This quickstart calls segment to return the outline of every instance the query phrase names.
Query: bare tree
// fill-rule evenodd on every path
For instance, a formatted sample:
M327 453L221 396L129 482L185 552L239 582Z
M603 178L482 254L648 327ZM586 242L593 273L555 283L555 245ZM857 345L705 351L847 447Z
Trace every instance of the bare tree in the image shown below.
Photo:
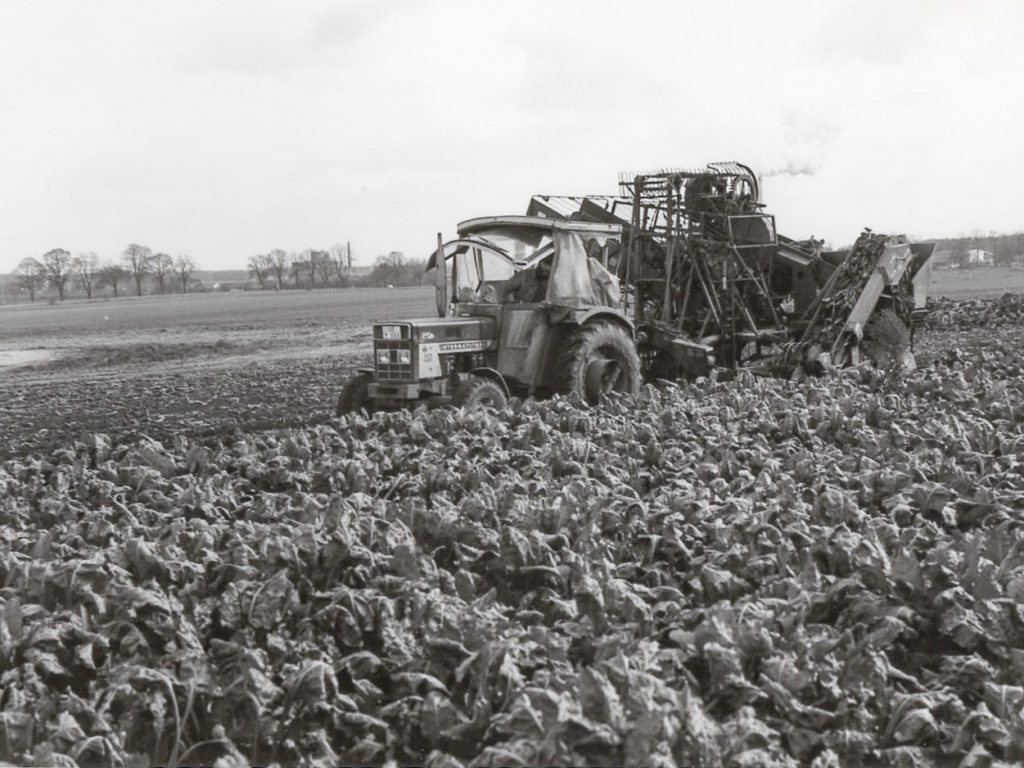
M44 254L42 258L42 268L45 279L57 290L60 302L64 300L66 287L71 277L72 256L67 250L60 248L55 248Z
M29 257L22 260L14 272L14 276L18 284L21 288L29 293L30 301L34 302L35 296L38 290L44 286L46 281L43 266L37 259Z
M335 244L331 247L330 251L336 272L342 283L347 285L351 277L351 255L348 245Z
M119 264L107 263L100 268L98 272L98 278L100 283L108 285L112 288L116 299L119 295L119 285L129 278L129 272Z
M303 253L307 263L307 269L309 277L309 289L313 289L315 286L315 281L318 270L318 251L312 249L308 249Z
M373 285L422 285L426 267L426 260L407 259L401 251L392 251L386 256L377 256L372 272L366 277L366 282Z
M169 280L174 271L174 263L172 257L165 253L157 253L151 257L151 270L160 294L164 294L167 281Z
M122 254L124 264L136 284L137 296L141 296L143 279L152 271L152 253L151 248L133 243L128 246Z
M272 265L271 269L276 279L276 290L282 290L284 275L289 265L289 261L287 253L280 249L272 249L268 255Z
M1007 237L996 237L993 242L994 263L996 266L1011 267L1013 263L1015 252L1014 252L1011 238Z
M73 259L71 268L75 279L86 293L88 299L92 299L94 286L96 284L99 267L97 254L91 252L86 252L79 255Z
M373 269L368 279L372 284L381 285L397 285L403 283L403 276L406 269L405 255L399 251L392 251L386 256L378 256L375 261Z
M298 288L302 276L309 268L310 264L305 258L303 254L292 254L290 258L290 274L294 281L294 286Z
M335 244L330 247L329 252L332 262L336 265L337 273L340 275L344 273L344 265L345 261L344 256L344 246L340 244Z
M330 284L332 275L335 271L335 264L331 251L311 251L311 254L315 254L315 266L322 282L325 286Z
M176 275L180 279L182 287L182 293L186 293L189 279L196 267L194 262L190 256L184 254L178 256L175 261L174 268Z
M263 290L272 266L271 258L265 254L257 254L249 258L248 263L248 270L250 275L256 279L259 289Z

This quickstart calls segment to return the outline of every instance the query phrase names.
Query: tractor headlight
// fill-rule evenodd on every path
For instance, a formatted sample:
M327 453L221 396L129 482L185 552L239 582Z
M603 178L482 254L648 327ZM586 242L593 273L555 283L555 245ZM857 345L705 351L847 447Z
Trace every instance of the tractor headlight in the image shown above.
M408 349L398 349L398 364L411 364L411 351Z
M390 354L389 350L385 349L381 349L377 351L377 359L378 363L385 365L390 364Z

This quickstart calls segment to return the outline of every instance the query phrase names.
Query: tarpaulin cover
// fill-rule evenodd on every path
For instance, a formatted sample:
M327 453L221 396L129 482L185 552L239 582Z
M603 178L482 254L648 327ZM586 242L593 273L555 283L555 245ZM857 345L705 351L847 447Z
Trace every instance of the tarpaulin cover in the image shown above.
M618 281L598 260L588 257L587 240L597 240L601 246L608 237L587 233L586 240L583 234L562 228L556 224L554 228L555 256L548 284L546 300L553 304L574 307L599 306L618 307L620 302L620 291Z

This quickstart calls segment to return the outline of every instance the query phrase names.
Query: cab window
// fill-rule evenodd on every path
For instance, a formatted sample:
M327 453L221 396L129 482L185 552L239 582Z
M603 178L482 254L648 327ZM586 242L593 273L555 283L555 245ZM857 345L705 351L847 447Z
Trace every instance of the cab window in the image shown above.
M474 230L473 235L484 239L494 244L503 250L516 262L526 261L535 253L549 245L552 240L550 230L534 227L529 227L510 225L497 225L492 227Z
M485 293L488 286L494 287L512 277L515 271L513 264L495 252L480 247L471 247L458 250L454 257L453 281L454 295L458 301L477 301L486 300Z

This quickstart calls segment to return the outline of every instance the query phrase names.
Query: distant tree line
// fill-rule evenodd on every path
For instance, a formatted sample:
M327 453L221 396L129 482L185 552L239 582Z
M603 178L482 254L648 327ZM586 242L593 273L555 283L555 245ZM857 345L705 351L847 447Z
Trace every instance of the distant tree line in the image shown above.
M407 259L402 252L392 251L386 256L378 256L369 275L364 278L363 282L368 285L377 286L405 286L422 285L425 279L426 259L413 260Z
M84 252L74 257L67 249L53 248L38 258L29 257L22 260L12 274L14 285L33 302L49 288L61 302L72 292L91 300L103 291L112 296L179 293L206 289L195 278L196 264L188 254L173 256L137 243L130 243L116 260L102 260L93 252ZM350 244L336 244L326 249L307 249L293 254L277 248L248 258L246 268L251 282L244 286L265 290L332 288L358 285L371 286L421 286L425 278L426 259L407 259L400 250L378 256L369 272L358 268L354 274ZM239 286L235 283L212 287Z
M109 287L116 298L133 285L137 296L143 295L144 287L151 284L156 293L185 292L194 287L193 276L197 265L187 253L174 257L162 252L154 253L149 247L133 243L127 246L118 261L101 261L94 252L85 252L73 257L68 250L61 248L51 249L39 258L29 257L22 260L13 273L15 284L34 302L37 296L48 287L53 287L60 302L65 299L69 291L78 288L90 300L102 287Z
M969 259L969 252L979 250L992 253L994 266L1011 266L1016 263L1024 262L1024 232L1005 234L994 232L984 233L976 229L972 233L955 238L936 240L936 252L946 251L949 255L948 264L963 268L970 266Z
M287 287L311 289L333 287L347 287L356 285L373 286L410 286L423 284L426 260L408 260L401 251L393 251L386 255L377 257L369 274L356 275L353 271L350 245L337 244L328 249L307 249L301 252L289 254L279 249L252 256L247 261L248 274L260 290L280 290Z
M336 244L327 249L307 249L301 252L289 254L280 249L274 249L264 254L259 254L249 257L247 264L248 275L255 281L257 289L263 290L267 289L280 290L287 287L299 288L338 287L348 287L352 282L352 264L351 249L349 245Z

